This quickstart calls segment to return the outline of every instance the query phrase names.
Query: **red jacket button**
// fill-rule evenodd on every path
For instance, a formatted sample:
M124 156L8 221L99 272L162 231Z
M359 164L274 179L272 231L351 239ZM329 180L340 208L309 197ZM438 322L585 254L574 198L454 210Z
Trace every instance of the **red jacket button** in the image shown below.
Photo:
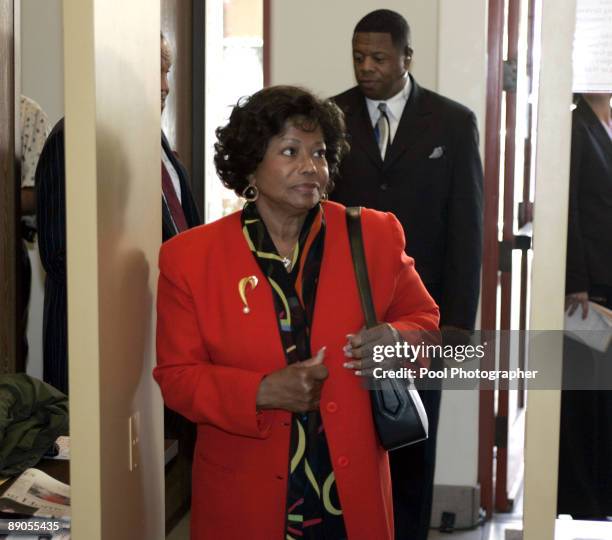
M326 406L326 410L331 413L335 413L338 409L338 406L336 402L331 401L329 402L328 402Z
M337 461L338 466L342 468L344 468L348 466L349 464L349 459L345 456L340 456Z

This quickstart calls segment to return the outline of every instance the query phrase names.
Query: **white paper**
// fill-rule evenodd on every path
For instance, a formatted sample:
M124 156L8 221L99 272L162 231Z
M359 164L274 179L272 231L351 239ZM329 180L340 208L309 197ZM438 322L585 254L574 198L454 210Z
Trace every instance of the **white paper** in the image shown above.
M589 302L588 314L585 320L582 317L582 308L580 304L571 316L566 312L565 319L565 329L570 337L592 348L601 352L606 352L612 340L612 312L593 302Z
M576 11L576 25L574 38L573 59L573 92L612 92L612 0L577 0Z
M22 473L0 498L0 509L4 512L20 512L20 506L28 507L28 511L21 511L21 513L31 513L31 515L55 518L65 518L70 517L70 486L57 480L37 469L30 468ZM17 503L17 507L12 502Z

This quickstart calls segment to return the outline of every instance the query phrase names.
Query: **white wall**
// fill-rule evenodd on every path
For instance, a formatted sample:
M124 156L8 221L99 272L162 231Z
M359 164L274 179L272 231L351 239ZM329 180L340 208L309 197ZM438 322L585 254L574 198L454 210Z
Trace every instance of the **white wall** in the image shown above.
M38 102L46 113L52 127L63 115L64 108L63 93L63 60L62 5L61 0L21 0L21 87L22 93ZM27 244L32 270L32 285L27 333L29 348L27 373L42 379L42 329L45 273L40 262L37 242Z
M375 0L330 1L326 0L271 0L271 84L296 84L309 88L323 96L334 95L354 85L351 49L351 42L354 26L367 12L383 7ZM437 28L438 0L388 0L383 6L398 12L405 16L411 26L414 55L411 70L420 84L433 89L437 87L438 67L437 63L438 33Z
M62 0L21 0L21 73L22 93L38 102L49 117L52 126L64 115L63 76L63 63Z
M439 0L438 53L438 92L462 103L472 109L476 115L481 136L480 147L483 155L486 103L486 46L487 24L487 0ZM451 485L476 485L478 473L478 421L479 399L478 391L444 391L442 399L440 423L438 432L437 457L435 483Z
M484 129L486 98L486 0L392 0L385 3L384 7L397 11L406 17L411 27L414 56L410 71L421 85L437 91L469 106L477 116L481 133ZM323 96L333 95L354 85L351 55L351 39L355 24L364 14L383 6L375 0L336 1L314 0L303 2L296 0L271 0L271 84L298 84L308 87ZM472 392L448 391L443 394L438 445L436 484L459 485L477 485L478 435L478 393Z

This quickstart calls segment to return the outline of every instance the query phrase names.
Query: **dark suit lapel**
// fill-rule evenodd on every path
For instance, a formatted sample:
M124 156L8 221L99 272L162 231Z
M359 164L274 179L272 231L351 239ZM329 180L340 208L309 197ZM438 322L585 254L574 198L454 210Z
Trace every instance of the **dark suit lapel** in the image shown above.
M598 141L601 147L607 150L605 155L609 164L612 164L612 140L606 131L605 128L598 119L598 125L591 125L590 129L594 136Z
M187 223L190 228L198 225L201 223L198 209L193 198L190 185L187 180L187 172L172 150L167 139L162 131L161 136L162 146L174 168L178 175L181 189L181 204Z
M430 123L428 118L430 111L424 98L423 92L417 84L412 76L410 76L412 85L411 93L404 109L396 132L384 163L384 169L388 168L401 156L410 149L408 160L421 147L424 140L424 136L430 127Z
M606 149L605 155L607 159L608 163L612 163L612 141L605 128L590 106L583 100L581 100L578 105L588 125L589 130L592 135L598 142L601 148Z
M352 93L348 106L344 110L346 116L347 130L351 135L350 145L352 151L363 150L378 167L382 168L383 164L372 126L365 99L360 89L357 86Z

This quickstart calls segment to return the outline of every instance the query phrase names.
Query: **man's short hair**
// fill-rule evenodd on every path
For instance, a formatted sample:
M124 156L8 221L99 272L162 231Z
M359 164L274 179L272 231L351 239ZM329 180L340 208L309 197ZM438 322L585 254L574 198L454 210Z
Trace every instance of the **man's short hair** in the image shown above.
M394 11L386 9L380 9L371 12L364 16L357 24L354 30L354 34L359 32L374 33L387 33L391 35L393 45L401 52L408 55L412 54L410 30L409 24L403 16Z

